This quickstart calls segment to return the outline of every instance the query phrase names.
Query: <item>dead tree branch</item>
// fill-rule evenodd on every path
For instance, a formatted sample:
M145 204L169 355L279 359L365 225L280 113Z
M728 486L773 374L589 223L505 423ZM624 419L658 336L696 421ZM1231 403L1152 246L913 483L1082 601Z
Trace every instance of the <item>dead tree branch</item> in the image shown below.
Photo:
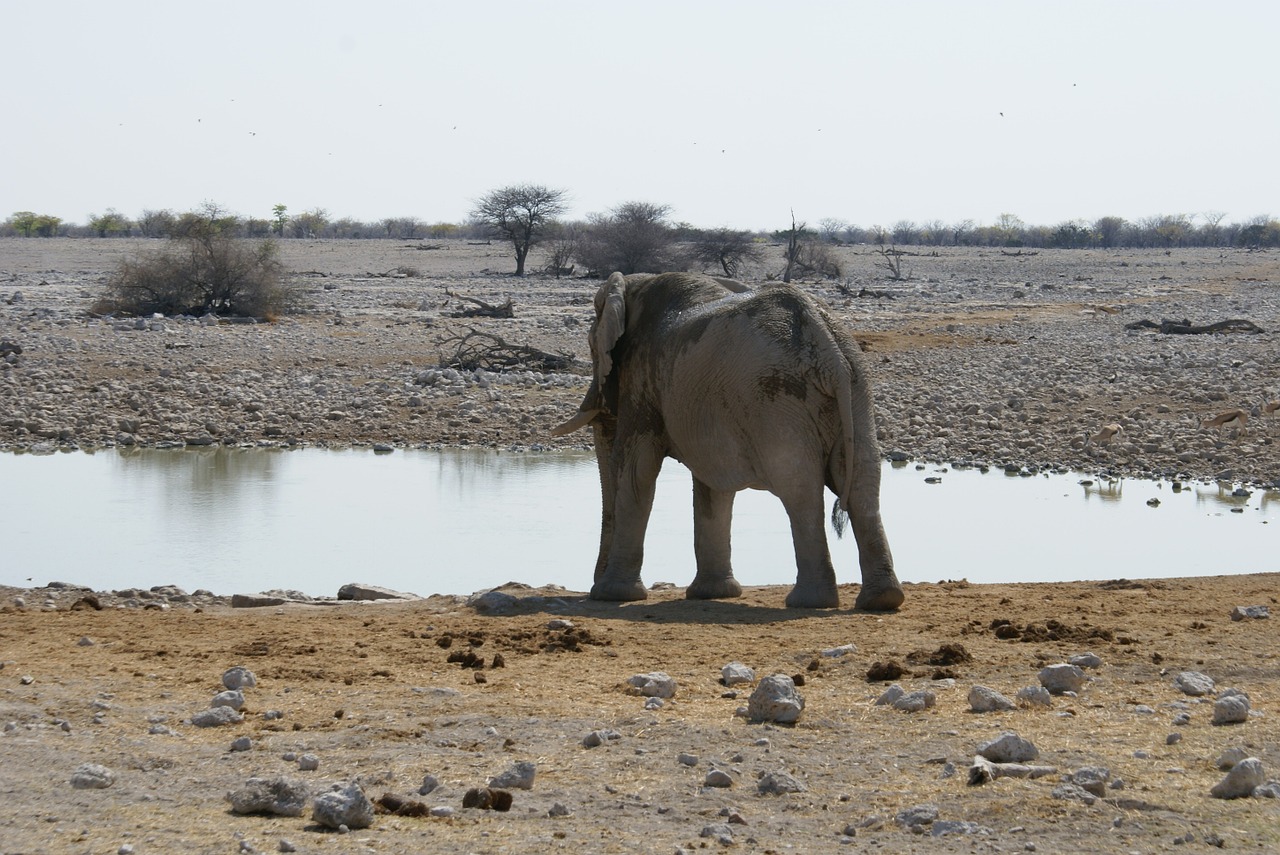
M471 308L465 307L451 313L450 317L461 318L489 317L494 318L514 318L514 312L511 298L509 298L501 305L493 305L478 299L457 294L446 288L445 292L447 296L459 301L474 304Z
M481 369L486 371L497 372L515 369L534 370L542 372L559 372L581 370L584 366L569 353L551 353L526 345L508 343L499 336L470 328L465 332L444 338L436 342L442 347L440 366L471 371Z
M1162 334L1175 334L1179 335L1227 333L1235 332L1257 334L1265 331L1252 322L1244 319L1231 319L1204 325L1194 325L1188 319L1176 320L1164 319L1159 323L1144 319L1126 324L1125 330L1153 329Z

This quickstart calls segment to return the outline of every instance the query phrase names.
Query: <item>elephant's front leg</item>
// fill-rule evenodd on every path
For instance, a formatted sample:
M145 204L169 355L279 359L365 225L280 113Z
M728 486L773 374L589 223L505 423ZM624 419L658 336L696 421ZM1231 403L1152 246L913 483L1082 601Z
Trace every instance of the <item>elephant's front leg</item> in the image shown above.
M688 599L711 599L740 597L742 592L741 584L734 578L731 563L731 522L735 493L714 490L695 477L693 483L694 527L694 544L697 569L695 578L685 593Z
M647 599L647 591L640 577L644 551L644 540L655 494L656 481L664 455L653 441L642 440L621 446L626 452L611 456L612 477L608 480L614 486L612 538L603 571L592 587L589 595L591 599L611 601L630 601Z

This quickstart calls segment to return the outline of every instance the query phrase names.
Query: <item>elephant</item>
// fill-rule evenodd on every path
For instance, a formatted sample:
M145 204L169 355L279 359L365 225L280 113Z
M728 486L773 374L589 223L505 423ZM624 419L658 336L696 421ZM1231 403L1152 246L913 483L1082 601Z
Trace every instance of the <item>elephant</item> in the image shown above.
M789 518L797 566L797 582L784 601L789 608L833 608L839 605L836 579L824 531L824 487L831 489L852 521L863 582L854 607L874 611L894 611L904 599L881 520L879 504L880 464L871 391L856 342L810 297L791 285L768 285L756 290L734 280L687 273L612 274L595 295L596 318L588 332L594 375L577 413L551 432L559 437L591 425L602 488L601 538L590 598L614 601L641 600L648 594L641 580L644 538L655 494L656 478L666 456L683 463L693 475L695 577L685 595L695 600L741 596L731 565L730 531L734 494L745 488L767 489L782 501Z

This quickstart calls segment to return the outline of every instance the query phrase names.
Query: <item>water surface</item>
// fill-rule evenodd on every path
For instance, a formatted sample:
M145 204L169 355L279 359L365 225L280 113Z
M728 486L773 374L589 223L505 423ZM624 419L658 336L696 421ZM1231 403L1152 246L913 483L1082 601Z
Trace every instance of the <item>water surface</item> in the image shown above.
M192 451L135 450L45 455L0 455L0 584L32 586L59 580L104 590L170 584L222 594L288 589L332 597L341 585L356 581L419 593L467 593L512 581L589 589L597 549L600 499L594 456L588 453L505 453L490 451L241 450L205 449ZM1193 485L1176 495L1169 485L1134 480L1084 487L1081 475L1019 477L885 464L882 498L884 522L902 581L1049 581L1180 576L1275 571L1280 494L1257 491L1248 498L1231 498L1229 485ZM765 492L740 493L735 507L734 562L738 578L747 585L791 584L795 575L788 523L778 500ZM686 584L694 577L690 476L678 463L666 461L646 544L644 581ZM856 549L851 538L829 536L840 582L857 581Z

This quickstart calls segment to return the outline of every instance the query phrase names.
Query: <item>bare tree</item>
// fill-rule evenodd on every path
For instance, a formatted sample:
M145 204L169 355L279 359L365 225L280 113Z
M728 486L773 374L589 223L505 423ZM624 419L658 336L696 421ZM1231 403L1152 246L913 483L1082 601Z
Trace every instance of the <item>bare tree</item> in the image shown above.
M515 252L517 276L523 276L529 250L538 243L550 225L565 209L566 191L533 184L521 184L495 189L478 200L470 217L492 235L511 242Z
M693 260L705 265L718 265L725 275L732 278L737 277L744 264L762 262L765 257L764 248L755 242L751 233L727 228L699 231L691 240L691 253Z
M670 210L668 206L645 202L627 202L613 209L606 215L592 215L579 247L578 258L593 272L600 274L616 271L626 274L645 272L658 272L680 267L680 262L670 252L675 234L666 221Z
M809 233L804 222L797 224L792 210L791 215L791 228L774 234L785 242L784 255L786 262L782 279L783 283L790 283L794 268L801 254L802 241Z
M823 240L834 243L840 242L841 237L848 227L848 223L838 218L827 217L819 220L818 225L819 233Z

